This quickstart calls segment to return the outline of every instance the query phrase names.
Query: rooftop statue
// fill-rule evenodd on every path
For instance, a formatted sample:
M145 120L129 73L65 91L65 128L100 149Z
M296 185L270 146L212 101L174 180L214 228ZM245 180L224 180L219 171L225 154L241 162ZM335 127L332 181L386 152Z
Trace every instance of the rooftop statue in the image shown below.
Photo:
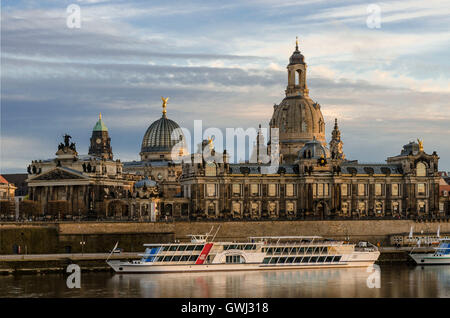
M66 134L65 133L64 138L65 147L69 147L70 145L70 140L72 137L70 135Z
M419 139L417 139L419 147L419 151L423 152L424 151L423 146L423 141Z

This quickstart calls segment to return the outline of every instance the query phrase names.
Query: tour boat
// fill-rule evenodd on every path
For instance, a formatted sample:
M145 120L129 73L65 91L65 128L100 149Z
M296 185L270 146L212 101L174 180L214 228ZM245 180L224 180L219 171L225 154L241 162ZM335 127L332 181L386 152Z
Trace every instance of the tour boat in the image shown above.
M180 242L161 244L145 244L145 253L138 255L143 257L139 260L125 261L107 260L108 265L112 267L116 273L153 273L219 271L293 269L313 268L366 267L371 266L378 258L380 253L376 247L366 242L361 242L357 245L346 242L327 239L317 236L280 236L250 237L247 242L214 242L214 239L208 240L209 234L203 235L190 235L190 242Z
M410 255L417 264L422 265L450 265L450 238L444 238L439 240L440 242L439 246L435 248L435 253L410 253Z

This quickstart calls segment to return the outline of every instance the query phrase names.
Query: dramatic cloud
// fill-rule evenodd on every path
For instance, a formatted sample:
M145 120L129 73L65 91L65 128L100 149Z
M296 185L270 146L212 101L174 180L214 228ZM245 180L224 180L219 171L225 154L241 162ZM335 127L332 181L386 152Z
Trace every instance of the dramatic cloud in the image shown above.
M137 159L143 134L151 123L161 116L160 96L170 96L168 116L190 130L194 120L203 120L203 128L256 127L260 123L267 128L274 105L283 99L286 82L286 66L296 34L300 37L300 48L308 64L308 83L311 97L321 105L327 126L328 139L335 117L339 121L347 157L364 161L385 161L386 157L398 154L405 143L423 137L425 150L430 153L436 150L441 158L439 168L450 171L450 148L449 144L450 96L448 51L450 36L448 29L450 7L446 1L390 1L381 3L381 29L371 29L366 26L368 2L360 0L344 5L337 1L208 1L178 1L174 2L93 0L67 1L2 1L1 32L1 172L23 172L31 160L52 157L62 134L69 132L74 138L80 153L86 153L92 128L100 111L111 135L114 155L124 161ZM81 29L71 29L66 26L67 6L74 3L81 7Z

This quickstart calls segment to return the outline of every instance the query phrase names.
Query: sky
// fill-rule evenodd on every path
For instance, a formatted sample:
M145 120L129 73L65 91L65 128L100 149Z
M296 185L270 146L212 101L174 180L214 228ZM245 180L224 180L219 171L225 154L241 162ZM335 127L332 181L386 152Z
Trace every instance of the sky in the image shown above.
M299 36L299 47L308 66L307 79L310 97L320 104L326 124L327 142L331 137L334 119L338 119L346 158L363 162L385 162L386 158L400 153L403 145L418 138L422 139L426 153L437 152L440 158L439 170L450 171L450 27L450 1L412 0L373 2L369 1L273 0L249 1L211 1L39 0L7 0L1 2L1 86L0 173L24 173L31 160L53 158L64 133L71 134L80 154L88 153L89 139L100 112L109 130L114 156L124 161L138 160L143 135L150 124L161 117L161 96L168 96L167 116L182 126L192 130L194 120L202 120L204 129L209 127L230 128L268 127L275 103L279 104L285 96L288 60L295 47L295 37ZM80 28L69 28L67 19L74 14L67 9L72 3L80 7ZM379 29L373 25L373 3L379 10Z

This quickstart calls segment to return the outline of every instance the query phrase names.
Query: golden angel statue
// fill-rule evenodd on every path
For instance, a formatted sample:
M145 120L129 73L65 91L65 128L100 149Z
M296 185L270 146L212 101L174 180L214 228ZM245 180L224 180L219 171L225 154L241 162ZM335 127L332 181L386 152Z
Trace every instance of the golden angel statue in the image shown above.
M419 139L417 139L419 147L419 151L423 151L421 152L425 151L423 149L423 141Z

